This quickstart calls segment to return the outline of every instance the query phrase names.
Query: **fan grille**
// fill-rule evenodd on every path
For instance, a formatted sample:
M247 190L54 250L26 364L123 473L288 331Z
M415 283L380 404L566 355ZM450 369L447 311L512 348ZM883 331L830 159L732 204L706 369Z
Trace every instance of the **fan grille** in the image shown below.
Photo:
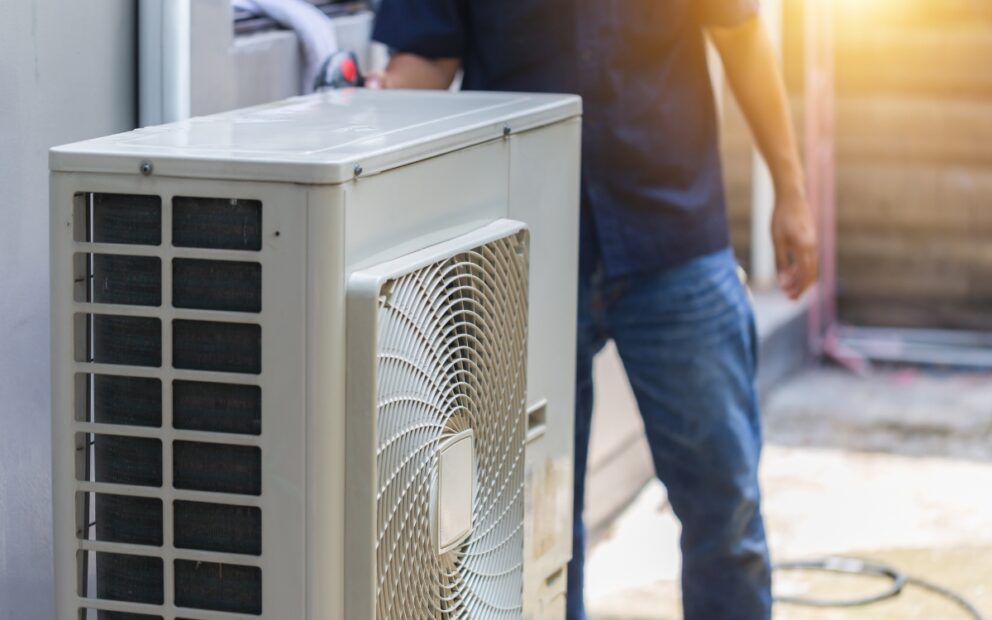
M417 618L458 619L520 618L522 585L528 256L526 232L520 232L459 254L388 282L379 301L377 494L376 553L376 615L380 620ZM449 438L470 428L475 436L475 474L472 533L460 546L443 554L431 536L439 447Z

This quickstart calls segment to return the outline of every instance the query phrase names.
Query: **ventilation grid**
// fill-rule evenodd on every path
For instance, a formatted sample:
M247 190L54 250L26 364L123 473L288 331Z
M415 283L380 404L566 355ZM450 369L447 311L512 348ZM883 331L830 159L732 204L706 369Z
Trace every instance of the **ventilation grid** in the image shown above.
M483 620L521 617L522 586L527 298L527 240L525 231L492 242L385 283L379 303L378 380L378 479L376 560L377 566L376 613L380 620L422 618Z
M85 193L76 195L74 213L75 388L76 518L79 618L105 620L159 620L245 617L262 614L261 424L261 202L253 200L172 197L164 207L162 196Z

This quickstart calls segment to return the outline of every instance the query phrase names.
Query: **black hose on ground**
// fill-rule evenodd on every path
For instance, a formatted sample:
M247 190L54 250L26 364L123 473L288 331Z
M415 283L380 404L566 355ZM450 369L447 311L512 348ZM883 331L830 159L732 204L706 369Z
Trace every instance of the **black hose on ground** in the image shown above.
M925 589L954 603L969 614L976 620L987 620L968 600L959 594L935 583L908 575L888 565L866 561L858 558L842 557L827 557L820 559L776 563L774 569L780 571L812 571L856 575L876 576L889 579L891 584L888 589L878 594L848 599L820 599L791 596L775 596L775 600L780 603L814 607L852 607L869 605L898 596L906 586L913 586Z

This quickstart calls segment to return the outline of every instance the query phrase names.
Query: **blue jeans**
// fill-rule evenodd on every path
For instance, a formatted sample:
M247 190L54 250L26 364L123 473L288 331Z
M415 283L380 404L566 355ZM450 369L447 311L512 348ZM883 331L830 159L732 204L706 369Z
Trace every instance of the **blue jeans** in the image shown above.
M657 477L666 485L672 509L681 522L683 608L685 620L768 620L771 611L770 570L757 475L761 443L760 417L754 384L757 345L752 308L729 249L665 271L605 280L600 273L581 276L579 287L573 557L568 570L568 619L584 620L583 577L586 535L582 514L593 398L593 358L611 338L615 342L643 419Z

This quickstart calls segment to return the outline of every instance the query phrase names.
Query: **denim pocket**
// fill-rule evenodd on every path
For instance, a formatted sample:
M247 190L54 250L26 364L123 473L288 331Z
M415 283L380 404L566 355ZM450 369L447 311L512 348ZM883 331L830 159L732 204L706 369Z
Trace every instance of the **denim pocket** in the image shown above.
M736 264L729 249L696 259L678 268L631 278L623 297L611 311L612 320L621 328L638 330L645 339L653 340L660 346L672 347L671 354L691 356L694 348L721 344L729 337L749 331L753 322L753 316L746 292L738 277Z

